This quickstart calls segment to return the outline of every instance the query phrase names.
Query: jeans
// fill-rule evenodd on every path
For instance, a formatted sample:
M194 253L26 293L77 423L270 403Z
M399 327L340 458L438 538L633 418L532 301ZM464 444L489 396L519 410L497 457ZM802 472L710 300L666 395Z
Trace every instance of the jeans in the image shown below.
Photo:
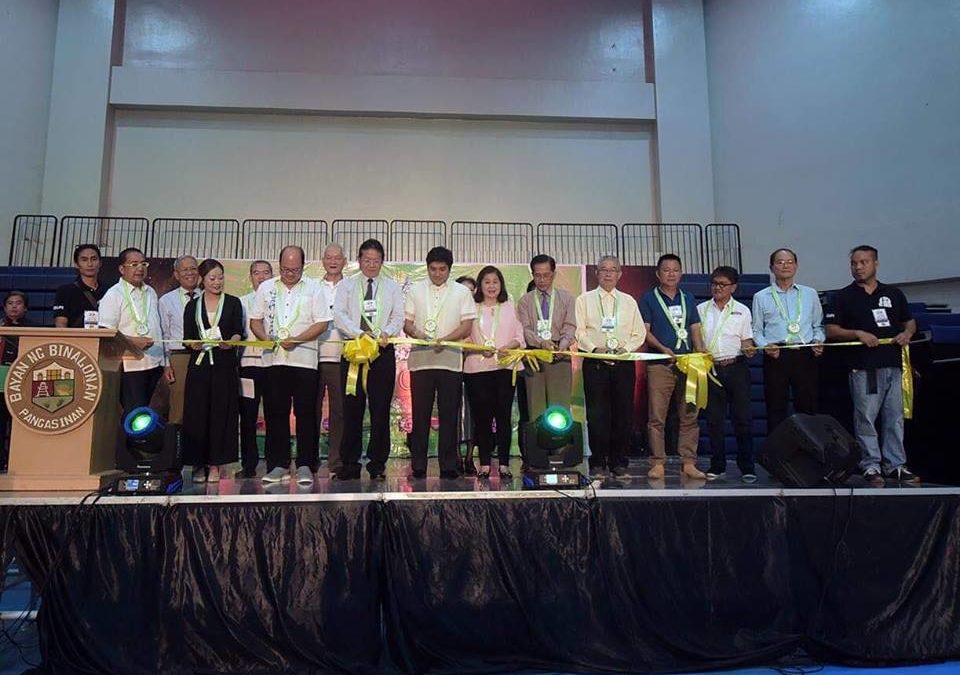
M862 470L880 467L886 474L907 463L903 441L904 433L903 400L901 381L902 371L897 367L876 368L876 391L871 393L870 370L854 370L849 373L849 385L854 407L854 433L862 448L863 454L860 464ZM878 414L881 422L879 436L876 424Z

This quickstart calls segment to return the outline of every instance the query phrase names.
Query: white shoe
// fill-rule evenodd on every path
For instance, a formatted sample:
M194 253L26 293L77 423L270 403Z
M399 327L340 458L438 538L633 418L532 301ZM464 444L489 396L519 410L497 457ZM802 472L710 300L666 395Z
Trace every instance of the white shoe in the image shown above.
M218 483L220 479L219 471L219 467L215 465L209 467L207 479L207 483Z
M273 483L277 483L282 481L286 481L290 479L290 473L288 469L283 467L275 467L262 477L262 482Z
M312 471L308 466L300 466L297 470L296 482L300 485L309 485L313 484L314 478Z
M206 466L194 466L192 473L192 483L204 483L207 481L206 470Z

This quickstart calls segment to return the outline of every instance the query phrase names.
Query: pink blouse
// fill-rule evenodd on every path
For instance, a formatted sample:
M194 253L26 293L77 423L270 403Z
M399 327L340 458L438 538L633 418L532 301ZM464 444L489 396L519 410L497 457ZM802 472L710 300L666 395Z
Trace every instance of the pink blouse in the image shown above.
M490 338L498 306L499 314L495 335L491 337L497 347L504 347L514 342L521 347L525 346L524 341L523 328L518 318L514 304L510 300L495 306L477 305L477 317L473 323L473 328L469 341L478 344L483 344ZM501 369L496 356L486 357L481 353L469 351L465 357L463 370L464 374L487 372Z

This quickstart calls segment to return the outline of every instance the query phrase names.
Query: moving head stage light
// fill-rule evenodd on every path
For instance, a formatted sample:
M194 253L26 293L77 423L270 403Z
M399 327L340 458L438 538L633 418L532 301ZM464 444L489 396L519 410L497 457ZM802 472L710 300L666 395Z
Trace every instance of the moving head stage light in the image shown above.
M172 494L182 489L182 477L180 471L180 425L166 423L154 409L144 406L133 409L124 419L125 447L118 462L118 468L128 473L115 481L113 492L117 494Z
M583 442L582 425L574 421L570 409L560 406L549 406L537 419L527 423L523 429L527 467L523 480L524 488L534 489L577 488L588 484L588 480L577 470L583 459Z

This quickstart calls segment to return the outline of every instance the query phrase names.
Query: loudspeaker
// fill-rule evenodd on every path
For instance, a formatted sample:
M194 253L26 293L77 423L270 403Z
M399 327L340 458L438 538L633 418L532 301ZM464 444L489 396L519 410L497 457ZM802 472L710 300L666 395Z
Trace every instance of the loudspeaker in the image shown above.
M760 462L772 476L788 487L810 487L843 483L852 473L857 473L861 454L860 444L833 417L826 415L796 414L788 418L769 434L760 457Z

